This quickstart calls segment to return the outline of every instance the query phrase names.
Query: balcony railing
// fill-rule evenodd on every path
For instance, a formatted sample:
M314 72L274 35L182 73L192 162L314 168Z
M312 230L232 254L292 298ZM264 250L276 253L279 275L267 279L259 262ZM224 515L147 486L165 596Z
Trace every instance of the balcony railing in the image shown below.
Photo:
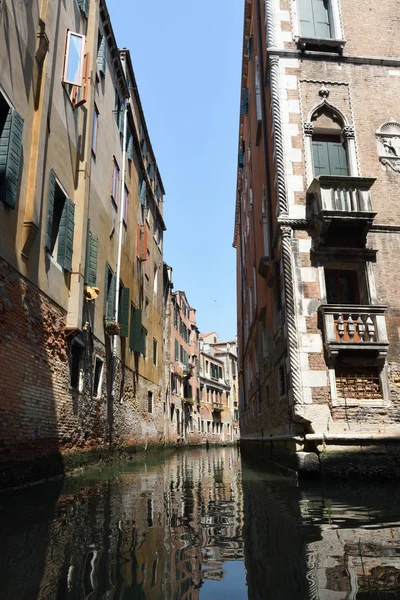
M307 193L314 195L316 203L317 212L324 211L357 212L372 212L372 207L370 190L376 178L348 177L322 175L312 181Z
M386 354L388 346L387 332L385 314L388 306L378 305L322 305L320 309L323 319L324 334L325 344L330 354L337 354L344 350L354 350L373 351L382 355Z
M372 210L371 195L370 191L375 179L358 177L345 177L322 175L312 181L307 193L311 201L308 206L309 215L318 227L323 237L333 223L340 226L344 225L357 228L364 237L373 223L376 214Z

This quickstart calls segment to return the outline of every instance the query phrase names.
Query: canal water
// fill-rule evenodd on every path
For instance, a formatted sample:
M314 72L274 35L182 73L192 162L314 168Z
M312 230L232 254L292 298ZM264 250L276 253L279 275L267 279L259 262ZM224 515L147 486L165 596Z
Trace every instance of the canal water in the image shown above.
M113 468L87 471L84 475L46 484L0 496L0 600L128 599L177 600L287 600L320 599L329 600L400 599L400 506L398 485L347 482L324 485L318 482L301 484L260 464L255 455L240 454L238 448L180 450L176 453L147 455L146 460L122 463Z

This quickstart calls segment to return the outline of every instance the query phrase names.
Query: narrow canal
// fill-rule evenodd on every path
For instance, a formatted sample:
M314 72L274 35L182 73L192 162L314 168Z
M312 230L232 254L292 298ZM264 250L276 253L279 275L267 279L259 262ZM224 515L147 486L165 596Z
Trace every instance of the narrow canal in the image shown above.
M83 476L36 486L30 489L0 496L0 600L129 599L274 600L311 599L338 600L389 599L400 598L400 507L398 487L390 484L340 483L325 485L317 482L298 485L294 480L266 470L236 448L196 449L161 455L148 455L145 461L121 463L118 468L87 471Z

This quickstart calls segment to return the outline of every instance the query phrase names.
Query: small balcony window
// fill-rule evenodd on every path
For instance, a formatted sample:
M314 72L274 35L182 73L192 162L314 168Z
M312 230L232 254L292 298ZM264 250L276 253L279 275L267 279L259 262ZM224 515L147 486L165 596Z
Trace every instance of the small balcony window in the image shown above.
M349 270L348 271L344 271L325 269L325 275L327 298L328 304L356 305L360 303L359 291L358 286L357 272Z

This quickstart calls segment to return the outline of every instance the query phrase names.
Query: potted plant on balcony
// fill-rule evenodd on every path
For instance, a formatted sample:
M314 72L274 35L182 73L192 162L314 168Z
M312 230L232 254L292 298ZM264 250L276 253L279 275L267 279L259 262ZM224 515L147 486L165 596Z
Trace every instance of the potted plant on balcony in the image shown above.
M120 327L119 323L114 320L106 319L105 318L104 324L104 328L106 333L110 336L119 335L120 331Z
M190 406L193 407L194 405L194 399L191 397L186 397L188 398L183 398L183 402L186 406Z

